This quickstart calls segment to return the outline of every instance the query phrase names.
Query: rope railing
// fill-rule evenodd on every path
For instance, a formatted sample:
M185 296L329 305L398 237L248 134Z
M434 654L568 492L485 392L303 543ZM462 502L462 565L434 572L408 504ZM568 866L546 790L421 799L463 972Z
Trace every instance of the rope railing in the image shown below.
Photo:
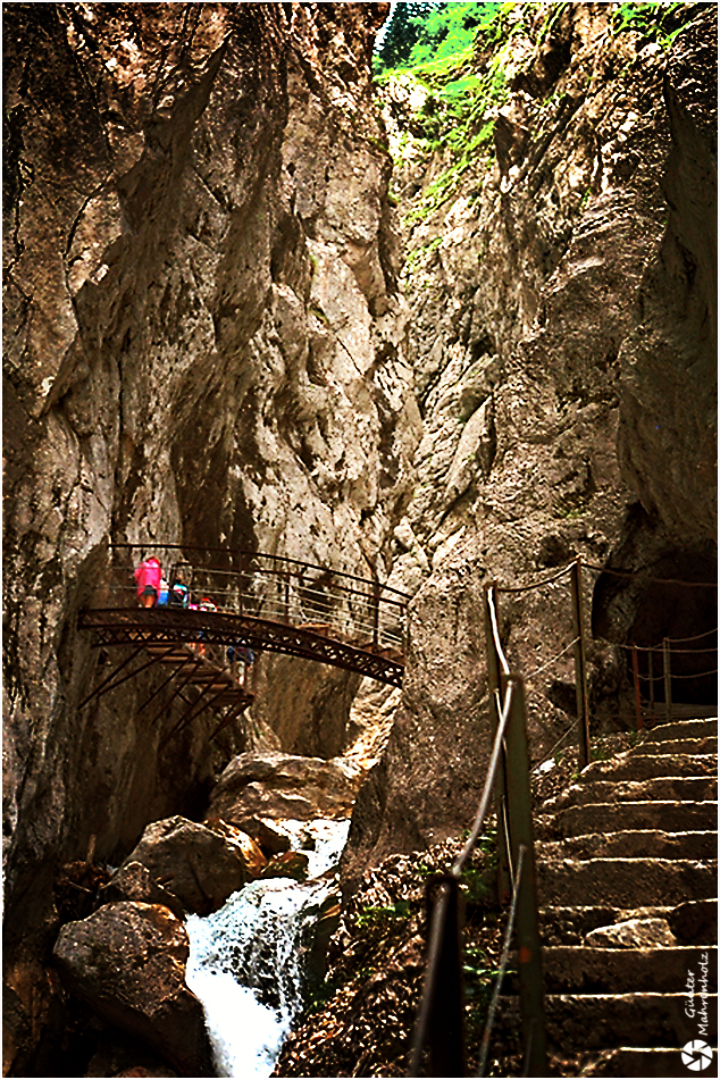
M530 797L525 686L573 652L577 705L577 724L570 725L552 747L551 755L577 730L580 769L589 764L589 711L585 649L586 625L581 577L584 569L664 584L716 588L715 584L648 577L645 573L616 571L585 562L579 556L556 573L524 586L507 586L488 581L485 586L485 617L489 707L493 746L478 809L469 837L449 873L435 879L436 894L428 899L428 950L424 984L410 1051L410 1077L419 1075L423 1052L429 1045L432 1076L464 1076L458 899L461 874L486 822L494 792L498 845L498 898L510 901L501 961L482 1037L478 1075L485 1075L496 1010L516 922L521 1021L526 1075L545 1076L547 1064L542 969ZM570 575L572 639L523 677L513 673L501 639L498 596L527 593L553 585ZM686 649L671 646L700 640L718 631L709 630L686 638L664 639L661 646L642 646L651 659L653 651L662 650L666 659L672 653L714 653L716 648ZM673 678L698 678L718 673L709 671L695 675L673 674ZM669 701L669 661L663 676ZM624 646L632 651L636 672L638 647Z
M526 849L524 845L520 845L518 852L518 865L514 880L511 906L507 922L500 962L481 1042L481 1047L477 1075L481 1077L485 1076L490 1046L491 1035L503 980L505 976L509 959L512 934L514 929L517 904L520 883L523 871Z
M679 579L655 577L647 574L643 571L621 571L584 561L584 568L622 579L640 579L645 583L668 585L675 585L685 587L708 588L717 590L717 582L695 582Z
M572 651L574 656L578 725L578 768L583 769L590 760L589 703L587 668L585 653L587 629L583 606L582 572L586 570L627 580L638 580L659 585L717 589L716 582L693 581L677 578L661 578L648 573L651 567L635 571L617 570L586 561L578 557L552 574L521 586L493 585L495 596L525 594L553 586L570 574L572 609L572 639L551 657L525 672L526 683L531 687L535 684L537 693L537 680ZM680 716L686 714L687 706L673 706L672 687L678 679L684 685L693 680L708 680L719 672L709 667L695 673L688 664L694 654L717 655L717 645L687 647L688 643L699 642L718 632L717 627L684 637L666 638L656 645L616 644L631 657L635 704L635 726L638 731L644 727L645 714L640 687L650 687L649 715L656 716L655 693L656 684L661 685L667 721L671 718L674 708ZM662 671L652 674L653 655L662 654ZM639 656L646 656L649 674L642 674L639 664ZM672 666L672 657L678 657L678 665Z
M498 681L491 686L492 716L502 693L504 699L493 724L493 744L479 805L467 840L449 872L436 879L436 895L428 895L428 940L425 979L410 1050L408 1076L419 1076L424 1048L429 1045L432 1076L463 1076L464 1070L463 1013L460 953L460 930L459 891L463 870L481 835L495 796L502 792L502 803L498 802L498 833L505 836L503 843L512 872L512 901L505 937L506 945L495 994L495 1003L486 1021L483 1045L489 1045L499 987L506 968L511 936L517 919L518 966L523 1034L531 1075L545 1075L546 1059L542 967L538 925L537 898L532 830L524 682L522 677L510 671L500 640L495 603L490 590L486 607L486 635L492 643L493 670L498 673Z

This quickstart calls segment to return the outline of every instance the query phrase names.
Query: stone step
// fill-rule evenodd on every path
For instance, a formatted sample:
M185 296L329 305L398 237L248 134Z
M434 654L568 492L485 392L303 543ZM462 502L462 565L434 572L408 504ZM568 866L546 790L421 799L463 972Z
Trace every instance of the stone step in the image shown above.
M628 908L599 905L566 907L558 906L540 908L539 917L541 941L546 946L591 944L599 945L598 936L610 937L615 936L617 941L644 944L643 939L656 937L661 923L676 940L670 944L705 946L716 945L718 936L717 899L712 897L694 901L684 901L676 906L656 905ZM651 934L632 932L631 924L650 930Z
M686 1067L681 1056L681 1048L633 1047L628 1046L605 1051L599 1054L595 1061L583 1068L582 1076L633 1077L687 1077L694 1075ZM704 1072L696 1074L712 1077L717 1073L717 1054L713 1051L715 1068L707 1067Z
M644 800L690 802L706 801L717 797L717 781L715 777L661 777L644 780L581 780L573 785L563 794L547 801L543 808L545 813L553 813L569 806L593 803L636 802Z
M594 858L583 860L568 858L546 863L538 862L538 892L542 904L611 904L621 907L678 904L685 900L702 899L717 895L717 877L716 866L692 860L639 859L635 858Z
M659 724L647 730L646 737L647 741L664 741L670 739L717 737L718 731L718 718L713 718L680 721L673 721Z
M578 786L587 782L610 779L615 780L634 780L638 781L657 778L692 777L703 778L715 776L717 772L717 756L713 754L704 754L700 755L676 753L659 753L656 746L656 753L643 753L633 752L616 756L611 760L594 762L585 767L580 774L577 782Z
M592 833L552 841L542 840L536 841L536 856L539 861L566 857L585 858L618 856L631 857L675 858L697 860L716 857L717 851L717 833L711 830L686 832L667 832L660 830L627 830L608 833Z
M698 831L717 830L718 816L718 807L715 799L686 803L659 799L655 801L598 802L572 806L559 810L554 815L542 814L536 820L536 836L560 838L591 833L630 830L657 829L666 832Z
M562 946L543 949L543 968L546 993L603 993L646 992L687 993L689 987L712 992L717 991L717 948L679 947L653 948L592 948L585 946Z
M557 1049L565 1055L637 1044L639 1036L648 1046L683 1047L689 1040L702 1039L711 1044L717 1033L717 994L710 994L703 1000L698 993L692 997L681 991L674 993L655 992L618 994L584 994L578 995L550 994L545 997L546 1026L549 1049ZM520 1024L519 1001L517 997L503 997L499 999L496 1021L497 1037L517 1041ZM700 1030L698 1021L708 1015L705 1033ZM696 1015L686 1016L686 1008ZM676 1075L686 1075L680 1069Z
M583 906L579 905L574 907L558 906L540 908L539 915L540 937L545 946L570 945L579 945L585 942L587 935L600 928L611 926L631 920L664 920L666 923L675 908L664 905L637 907L629 909L604 905Z
M717 944L718 930L718 903L716 897L700 900L689 900L679 905L670 911L667 916L670 929L680 944Z
M658 740L648 739L637 746L628 753L634 756L642 756L646 754L662 754L667 753L706 756L717 756L718 748L718 743L716 735L706 737L684 737L676 739Z

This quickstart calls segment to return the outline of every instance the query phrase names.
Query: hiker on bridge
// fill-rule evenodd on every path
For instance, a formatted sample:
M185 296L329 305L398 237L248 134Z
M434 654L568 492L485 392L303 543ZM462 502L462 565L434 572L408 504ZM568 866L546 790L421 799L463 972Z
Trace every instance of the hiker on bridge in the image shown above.
M230 665L230 669L232 677L242 683L243 688L247 681L247 671L254 663L255 658L252 649L248 646L238 642L234 645L230 645L227 649L226 655ZM243 665L243 670L242 677L239 679L237 668L239 659Z
M151 608L157 603L162 575L161 565L157 558L150 557L144 559L134 572L136 584L136 591L140 604L145 608Z

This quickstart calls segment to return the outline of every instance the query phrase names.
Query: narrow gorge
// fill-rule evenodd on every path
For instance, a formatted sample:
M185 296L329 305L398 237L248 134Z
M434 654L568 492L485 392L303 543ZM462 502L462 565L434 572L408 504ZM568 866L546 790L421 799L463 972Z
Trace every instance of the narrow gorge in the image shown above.
M251 1075L254 1068L213 1032L203 987L232 997L230 1029L246 1014L264 1075L380 1075L404 1075L406 1048L394 1045L395 1005L377 1008L370 1029L323 1062L320 1042L334 1045L331 1025L312 1030L313 1008L359 987L366 1000L384 1002L379 959L352 938L352 925L373 925L374 912L408 915L404 874L436 871L475 813L491 748L483 595L489 581L520 590L582 558L591 735L626 739L637 710L631 650L692 637L673 667L672 696L695 718L717 711L717 263L716 238L717 5L542 3L392 5L416 20L445 8L468 9L468 43L418 64L378 65L390 3L8 3L4 4L4 468L3 656L4 1076ZM189 611L182 656L166 637L145 648L100 640L87 619L119 587L138 616L133 568L152 551L186 569L195 605L218 596L218 573L257 605L249 615L280 623L297 602L304 639L203 638L225 615ZM528 674L528 737L533 766L549 760L576 720L568 588L502 595L499 632L513 669ZM197 684L177 690L172 669L200 671L220 654L236 695L225 714L209 706ZM367 644L337 643L327 624L364 604ZM275 917L297 886L298 936L288 943ZM255 1000L233 981L252 955ZM419 965L414 943L381 963ZM302 1017L303 1041L278 1048ZM285 615L261 608L272 586ZM382 622L385 597L397 613Z

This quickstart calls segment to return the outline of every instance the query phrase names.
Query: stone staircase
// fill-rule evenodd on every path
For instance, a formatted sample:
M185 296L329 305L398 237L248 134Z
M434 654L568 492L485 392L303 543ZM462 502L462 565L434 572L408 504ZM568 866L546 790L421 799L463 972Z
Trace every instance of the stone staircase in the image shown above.
M609 760L590 764L566 792L545 804L536 824L536 853L545 981L548 1048L551 1054L582 1060L582 1074L631 1077L717 1075L714 1061L701 1071L689 1069L682 1061L681 1048L694 1039L716 1046L717 981L717 719L664 723L649 731L638 746ZM505 999L502 1028L517 1017L517 999Z

